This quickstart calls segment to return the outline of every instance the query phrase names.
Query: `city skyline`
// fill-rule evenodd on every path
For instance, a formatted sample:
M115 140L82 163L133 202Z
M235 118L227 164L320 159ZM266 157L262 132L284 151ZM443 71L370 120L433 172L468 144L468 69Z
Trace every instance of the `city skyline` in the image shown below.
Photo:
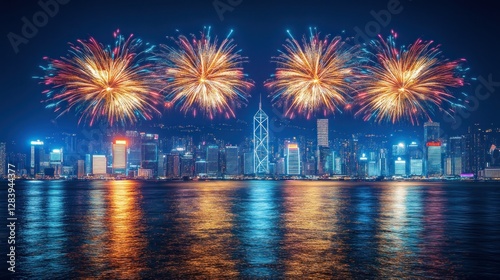
M275 131L268 134L267 114L260 108L254 116L254 127L251 134L244 130L245 140L238 142L232 142L211 134L158 134L129 130L120 132L106 130L96 131L86 140L81 135L65 133L31 141L29 155L5 149L7 143L0 143L0 159L8 159L8 163L18 166L19 175L31 177L52 177L79 178L111 176L121 176L129 178L240 178L245 175L261 177L276 176L291 176L325 178L332 176L352 177L362 179L385 177L441 178L447 176L458 178L485 178L485 172L496 178L500 165L499 150L496 145L500 139L500 128L484 129L477 125L470 127L468 133L463 135L441 135L439 123L424 123L420 128L422 133L410 136L402 130L400 135L338 133L329 126L329 119L318 119L315 132L287 137ZM23 170L23 165L31 168Z

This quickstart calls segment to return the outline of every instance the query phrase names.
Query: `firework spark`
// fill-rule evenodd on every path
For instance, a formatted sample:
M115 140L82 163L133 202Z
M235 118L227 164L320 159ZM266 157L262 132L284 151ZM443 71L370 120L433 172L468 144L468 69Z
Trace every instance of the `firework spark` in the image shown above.
M210 28L201 33L199 40L193 35L191 40L182 35L174 40L177 47L162 46L160 69L166 83L164 89L168 92L167 96L175 105L179 105L182 112L192 112L194 116L199 111L212 119L216 114L224 115L228 118L235 117L234 109L246 103L247 99L247 93L252 86L252 82L248 81L240 65L247 61L235 50L236 46L229 37L231 33L219 44L216 37L212 42L210 35Z
M286 51L280 51L280 55L274 61L279 65L272 79L264 83L272 92L272 98L274 102L287 108L284 115L292 117L296 114L302 114L309 118L316 113L322 111L326 115L342 109L348 102L350 98L350 91L355 90L350 85L357 72L358 58L359 52L357 47L350 47L338 36L329 41L329 35L322 39L311 30L309 40L304 37L302 45L289 33L290 37L284 47Z
M47 108L53 108L62 115L73 109L80 115L79 122L89 120L90 127L99 119L107 119L111 126L115 123L132 124L141 119L151 120L154 114L161 114L155 107L162 102L162 97L154 87L159 83L153 72L155 58L152 53L154 47L130 36L126 40L118 31L114 33L115 41L114 47L109 46L105 47L92 38L87 41L79 40L77 45L71 44L69 55L60 59L49 59L49 67L41 67L46 71L46 75L42 78L46 86L52 86L51 90L43 91L49 98Z
M448 103L451 109L458 105L453 103L454 97L448 88L463 86L464 82L463 76L458 75L461 70L462 60L451 61L439 58L441 53L437 46L432 47L432 41L426 42L419 39L407 48L397 48L395 42L398 34L393 32L386 42L380 35L378 41L373 41L371 45L375 50L372 61L367 67L359 81L361 89L357 97L357 102L360 108L355 115L363 115L365 120L373 119L378 122L386 121L394 123L399 120L404 119L409 120L413 124L418 124L418 120L421 116L431 121L430 114L436 106L439 110L446 111L444 104Z

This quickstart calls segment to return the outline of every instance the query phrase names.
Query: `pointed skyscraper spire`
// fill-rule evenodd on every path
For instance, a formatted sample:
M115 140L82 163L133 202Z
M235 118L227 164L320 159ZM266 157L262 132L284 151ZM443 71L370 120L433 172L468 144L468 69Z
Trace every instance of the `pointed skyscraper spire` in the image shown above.
M260 111L262 108L261 104L262 106L262 94L260 93L259 108Z
M254 172L257 176L261 176L269 173L269 142L268 131L269 123L267 114L262 110L262 96L260 93L259 109L254 116L253 128L254 144Z

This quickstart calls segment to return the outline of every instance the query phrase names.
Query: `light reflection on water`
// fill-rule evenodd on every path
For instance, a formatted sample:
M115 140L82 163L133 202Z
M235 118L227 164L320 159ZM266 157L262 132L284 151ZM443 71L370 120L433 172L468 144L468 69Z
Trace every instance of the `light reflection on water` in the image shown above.
M113 278L126 279L149 278L338 278L442 278L493 277L499 274L498 259L500 252L500 186L488 184L453 184L308 182L304 181L195 182L161 183L133 181L47 182L20 182L17 187L19 225L18 232L18 276L29 278Z
M347 246L343 241L342 235L344 231L341 225L345 217L342 210L345 205L346 201L338 188L329 189L316 187L304 188L297 183L287 182L284 186L284 213L283 213L285 233L283 244L287 257L285 261L286 270L284 275L288 278L302 278L306 276L316 278L326 277L332 274L345 279L350 277L346 256Z

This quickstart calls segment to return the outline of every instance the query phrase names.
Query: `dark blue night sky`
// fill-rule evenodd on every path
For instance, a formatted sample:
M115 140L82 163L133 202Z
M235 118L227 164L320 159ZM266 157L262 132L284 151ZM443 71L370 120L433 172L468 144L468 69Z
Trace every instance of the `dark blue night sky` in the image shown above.
M2 90L3 100L0 105L2 113L0 140L23 140L34 135L44 135L47 131L78 130L75 118L69 115L55 119L56 114L45 108L42 91L44 87L31 77L43 74L38 66L44 63L43 56L56 58L67 54L68 43L92 36L104 43L112 43L112 32L119 28L124 35L132 34L154 44L168 44L167 36L175 36L178 28L183 34L198 33L205 26L211 26L214 34L224 36L232 29L235 42L249 60L244 70L255 83L248 106L237 111L237 118L249 121L258 106L259 93L266 97L269 93L262 84L273 72L274 66L269 60L276 55L287 37L287 28L298 38L307 33L309 27L316 27L324 34L340 35L345 30L344 36L356 36L356 28L363 30L375 19L372 11L387 10L388 4L398 5L397 1L384 0L380 1L274 1L220 0L215 2L220 9L232 3L234 7L224 12L217 12L213 0L199 1L98 1L68 0L66 5L59 4L59 11L24 44L20 44L16 53L8 38L9 32L22 35L23 17L32 20L34 14L42 10L37 1L18 1L14 4L3 4L1 15ZM500 24L497 9L488 1L463 2L459 1L421 1L400 0L398 8L401 12L392 15L386 27L378 25L384 37L393 29L399 33L399 44L409 44L419 37L425 40L433 40L440 45L444 55L451 59L466 58L470 76L500 81ZM498 123L497 109L500 102L500 86L493 85L490 89L493 93L485 100L481 100L476 109L463 119L460 129L465 130L468 124L478 122L485 124ZM354 118L352 113L347 112L343 116L336 115L332 123L338 128L377 129L380 125ZM181 123L202 123L208 121L201 118L186 117L178 111L165 112L162 122L171 125ZM471 81L470 85L464 89L473 95L481 82ZM300 117L291 121L304 126L309 125L307 120ZM264 109L272 115L270 100L264 98ZM448 123L442 126L446 130L452 129L452 124ZM390 129L392 125L381 125L385 129ZM212 122L225 122L223 118ZM436 120L443 122L439 115Z

